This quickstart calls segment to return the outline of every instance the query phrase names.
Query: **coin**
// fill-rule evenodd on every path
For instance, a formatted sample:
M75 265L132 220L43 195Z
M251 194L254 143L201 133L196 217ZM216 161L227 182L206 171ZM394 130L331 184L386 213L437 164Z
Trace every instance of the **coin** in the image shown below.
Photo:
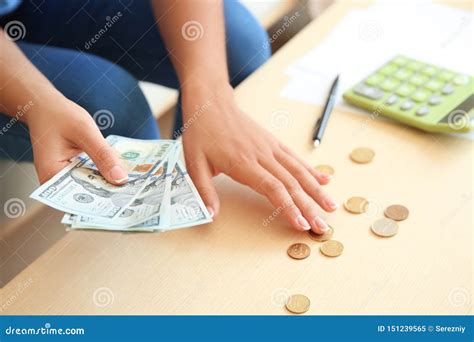
M409 214L409 210L405 207L402 205L391 205L385 209L384 213L387 218L397 221L401 221L405 220L408 216Z
M331 257L336 257L342 254L344 247L342 243L336 240L330 240L323 243L320 248L321 252L325 255Z
M315 167L315 170L321 173L328 175L333 175L335 171L334 172L334 168L329 165L320 164Z
M347 211L358 214L363 213L367 210L369 203L365 198L356 196L348 199L344 202L344 206Z
M291 312L296 314L300 314L304 313L308 311L310 307L310 302L309 298L301 294L295 294L290 297L287 302L286 305L287 310Z
M387 218L382 218L377 220L372 224L371 229L376 235L383 237L390 237L394 235L398 232L398 225L394 220Z
M288 249L287 252L290 257L294 259L303 259L307 258L310 254L310 250L311 251L309 246L303 243L294 243L296 244L292 244Z
M354 162L364 164L364 163L368 163L372 161L375 155L375 153L372 149L365 147L360 147L355 149L350 153L350 157Z
M308 231L308 233L311 239L320 242L324 242L331 239L334 233L333 227L329 226L329 230L325 232L322 234L318 234L311 230Z

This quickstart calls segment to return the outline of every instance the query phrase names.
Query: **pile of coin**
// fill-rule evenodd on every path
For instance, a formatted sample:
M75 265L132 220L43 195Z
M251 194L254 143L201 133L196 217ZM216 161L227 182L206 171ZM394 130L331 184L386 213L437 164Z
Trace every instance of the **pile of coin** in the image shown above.
M291 258L299 260L307 258L310 254L311 250L309 246L303 243L295 243L290 246L287 251L288 254Z
M311 230L308 231L308 234L311 239L318 242L322 242L320 249L321 253L329 257L336 257L342 254L344 247L342 243L332 239L335 230L329 225L329 230L322 234L318 234ZM291 296L290 296L286 304L286 307L289 312L297 314L302 314L309 310L310 304L310 299L301 294L296 294ZM288 247L287 254L292 258L298 260L306 259L311 253L311 249L309 245L305 243L294 243Z
M348 211L355 214L360 214L366 212L367 209L369 205L369 201L362 197L356 196L355 197L351 197L344 202L344 208Z
M396 221L402 221L408 218L409 212L407 208L402 205L397 204L395 205L391 205L385 209L384 213L386 217Z
M321 173L332 176L333 174L334 176L334 169L330 165L320 164L315 167L315 170Z
M384 211L385 217L379 218L372 223L371 228L372 232L377 235L383 237L390 237L396 235L399 227L397 222L402 221L408 218L409 212L405 206L399 204L395 204L387 207ZM334 234L334 230L330 225L328 230L322 234L316 234L313 230L308 231L309 237L313 240L321 243L320 250L323 255L330 257L336 257L342 255L345 246L339 241L333 239ZM310 302L309 298L301 294L296 294L289 297L286 303L286 308L290 313L301 314L307 312L310 307ZM355 196L347 199L344 203L344 208L349 212L353 214L359 214L366 213L369 209L370 202L363 197ZM361 164L369 163L375 158L375 153L372 149L365 147L360 147L353 150L349 155L350 159L356 163ZM311 253L311 247L304 243L294 243L288 248L287 252L290 257L297 260L307 259ZM315 170L321 173L329 175L333 175L335 171L330 165L320 164L315 167Z
M308 311L310 307L310 302L309 298L301 294L296 294L291 296L290 296L287 302L286 301L286 306L287 310L291 312L296 314L300 314L304 313Z
M349 156L350 156L351 160L357 163L362 164L368 163L372 161L375 155L375 153L372 149L365 147L360 147L355 149L351 152Z
M395 235L398 231L398 223L395 221L402 221L408 218L409 212L407 208L402 205L396 204L398 205L392 205L386 208L384 211L386 218L382 218L378 219L372 224L371 229L376 235L383 237L390 237Z
M321 252L325 255L331 257L336 257L341 255L343 251L344 247L342 243L336 240L328 240L321 245Z

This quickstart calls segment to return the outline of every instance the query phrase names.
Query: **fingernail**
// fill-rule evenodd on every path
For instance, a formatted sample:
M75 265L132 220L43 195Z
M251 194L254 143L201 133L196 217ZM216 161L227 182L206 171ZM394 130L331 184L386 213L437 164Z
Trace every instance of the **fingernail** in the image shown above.
M333 175L327 174L323 174L323 177L327 179L328 181L332 179L333 177Z
M338 208L339 206L335 201L329 198L329 199L326 200L326 203L330 209L334 210Z
M208 211L211 218L215 217L214 216L214 212L212 208L207 206L208 207L206 207Z
M308 222L302 215L300 215L297 217L297 221L300 226L305 230L310 230L311 228L310 224Z
M118 165L116 165L112 167L109 173L111 178L116 182L121 184L122 183L126 182L128 180L128 176L124 169L120 166Z
M329 230L329 228L326 222L322 219L320 217L316 217L315 219L315 223L318 228L322 231L325 232Z

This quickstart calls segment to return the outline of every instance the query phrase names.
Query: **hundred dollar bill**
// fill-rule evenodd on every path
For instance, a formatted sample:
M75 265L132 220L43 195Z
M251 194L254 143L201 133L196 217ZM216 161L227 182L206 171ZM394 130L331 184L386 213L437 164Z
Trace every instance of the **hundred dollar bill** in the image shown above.
M170 208L169 217L171 218L170 223L171 230L172 229L187 227L212 222L212 218L204 204L188 173L185 168L183 163L179 160L174 171L171 184L170 202Z
M124 228L131 227L153 218L159 216L161 223L169 220L163 220L164 215L168 212L169 202L169 192L171 181L171 174L176 163L177 156L180 150L180 145L179 143L174 146L170 152L168 160L165 161L163 165L154 170L153 174L149 174L144 187L135 198L133 202L125 209L112 221L98 217L80 216L76 216L73 224L74 228L91 227L102 227L107 226L111 228Z
M169 201L170 205L169 214L172 216L168 219L164 219L160 214L140 224L130 227L121 229L112 227L87 226L87 223L78 225L76 219L71 215L65 215L62 221L64 224L71 225L71 229L100 229L130 231L166 231L198 225L212 222L212 219L184 167L183 163L179 161L176 165L172 173L172 177Z
M122 231L127 232L125 231L144 232L160 232L160 230L144 227L137 227L121 228L111 227L107 225L102 227L94 227L85 225L83 226L74 226L74 222L76 221L77 216L73 214L65 213L61 221L61 223L67 226L67 230L95 230L118 231ZM134 228L133 230L130 228Z
M144 144L137 140L114 136L112 142L119 147L119 152L123 154L133 156L135 166L129 174L129 180L126 184L119 186L108 183L100 174L91 160L86 157L80 157L47 182L34 191L30 197L42 202L47 205L65 212L81 216L93 217L113 223L118 216L126 217L130 212L125 210L134 204L136 199L142 192L146 188L149 193L148 197L152 197L150 192L159 197L157 189L160 181L159 176L152 180L150 176L152 171L156 171L166 160L168 154L175 146L175 142L148 141ZM145 172L137 170L136 166L145 161L153 166ZM130 147L126 148L116 141L122 139L127 139ZM140 153L149 152L143 158L139 158ZM154 143L158 147L151 147ZM141 199L137 199L139 204Z
M165 222L156 218L146 221L141 225L132 227L132 229L149 228L165 231L199 225L212 222L212 218L209 213L195 187L182 162L179 159L173 172L170 193L170 209L168 213L168 217Z
M159 163L165 159L168 154L172 154L177 143L173 140L142 140L113 135L109 135L106 139L109 144L113 149L116 154L122 161L129 175L142 175L150 173L157 167ZM84 152L76 158L87 161L83 166L91 168L98 170L95 164Z

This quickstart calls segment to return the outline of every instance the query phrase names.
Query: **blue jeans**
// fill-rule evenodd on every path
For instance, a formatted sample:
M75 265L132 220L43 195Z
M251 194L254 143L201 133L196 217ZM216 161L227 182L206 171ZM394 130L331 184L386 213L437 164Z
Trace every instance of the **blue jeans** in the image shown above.
M42 2L24 1L16 11L5 17L0 17L0 27L16 19L26 27L26 37L16 42L26 56L54 85L64 95L84 108L92 115L100 110L113 113L114 123L102 131L104 136L114 134L143 139L155 139L159 137L159 131L148 104L137 82L143 80L178 89L180 85L157 26L149 0L84 1L80 0L56 1L46 0ZM266 32L244 6L234 0L226 0L224 7L228 68L231 84L236 86L269 58L270 54ZM17 161L31 161L33 157L27 126L19 122L11 124L11 117L0 113L0 128L8 126L8 130L0 135L0 159L11 159ZM176 115L175 132L179 132L182 122L179 104Z

